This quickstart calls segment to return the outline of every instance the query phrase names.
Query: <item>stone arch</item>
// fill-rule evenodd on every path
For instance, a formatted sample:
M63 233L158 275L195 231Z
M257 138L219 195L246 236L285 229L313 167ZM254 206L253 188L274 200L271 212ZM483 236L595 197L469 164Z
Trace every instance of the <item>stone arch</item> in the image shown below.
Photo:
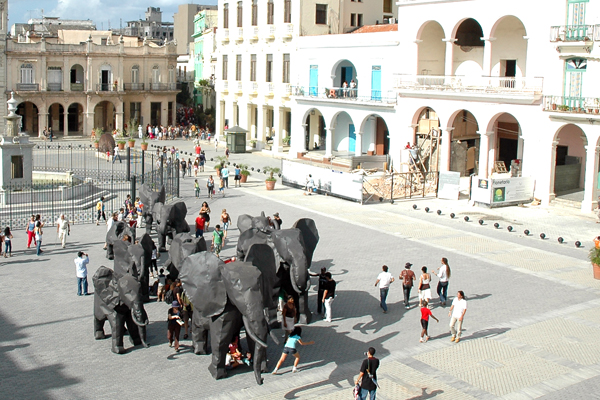
M29 101L23 101L18 104L16 113L22 117L21 124L21 131L29 133L32 136L38 136L40 131L39 126L39 121L38 117L40 108L35 102L27 100Z
M72 102L67 108L67 131L80 134L83 134L83 112L84 108L83 105L78 102Z
M47 110L47 122L46 126L52 129L52 133L55 135L59 132L64 132L64 119L65 107L62 103L56 102L50 105Z
M331 70L331 85L335 88L341 88L345 80L349 87L352 80L358 85L359 82L358 77L358 72L355 66L351 61L346 59L342 59L337 61L333 66ZM339 93L338 97L344 96L344 93Z
M387 123L381 115L373 113L364 117L360 125L359 131L361 135L360 141L361 147L359 150L361 154L366 153L370 155L385 155L389 154L390 147L389 128Z
M448 125L452 130L450 137L451 141L450 146L451 146L450 169L452 171L460 172L462 176L467 176L473 173L478 173L479 169L479 150L481 137L479 133L479 123L473 114L469 111L465 109L454 111L449 119Z
M348 112L344 111L338 111L333 115L329 126L331 127L333 135L331 139L332 141L332 151L355 153L356 149L356 130L354 122Z
M512 15L506 15L497 20L490 32L490 38L495 38L491 43L491 76L509 77L510 78L526 76L527 55L528 41L524 38L528 35L523 23L520 19Z
M82 65L76 63L71 66L69 79L70 85L70 91L85 91L85 84L84 86L85 79L85 71Z
M116 112L117 108L113 102L108 100L104 100L97 103L94 107L94 128L102 128L106 134L107 133L112 132L113 129L116 129Z
M418 51L417 70L417 74L422 75L445 75L446 43L442 41L445 37L445 33L443 27L437 21L431 20L422 24L417 34Z
M486 131L490 136L489 141L490 155L493 161L503 161L507 169L510 169L512 160L519 160L523 161L523 155L524 143L522 137L521 125L516 117L510 113L506 112L499 112L492 117L488 123ZM522 164L514 167L522 167Z
M453 75L481 75L484 64L484 48L486 44L481 38L484 37L483 33L483 29L480 23L476 20L472 18L465 18L458 22L454 28L452 38L454 39L453 54L453 60L452 71Z
M313 107L306 110L302 119L302 122L304 130L304 141L305 149L310 150L326 150L326 121L322 112L318 109Z
M586 147L588 144L588 139L583 129L579 125L568 123L560 127L556 132L554 136L554 144L556 144L554 169L554 173L551 192L558 196L565 193L569 193L583 188L584 184L586 160Z

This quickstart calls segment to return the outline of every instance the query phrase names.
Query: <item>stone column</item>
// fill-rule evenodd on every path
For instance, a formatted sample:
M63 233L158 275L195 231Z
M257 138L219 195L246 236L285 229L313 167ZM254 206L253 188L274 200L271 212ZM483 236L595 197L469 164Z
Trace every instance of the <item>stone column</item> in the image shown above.
M453 70L453 58L454 42L458 39L447 38L446 39L442 39L442 41L446 42L445 65L445 75L448 76L452 76L454 71Z
M492 60L491 62L492 54L492 43L497 39L492 37L487 38L480 38L485 41L484 52L483 62L482 75L487 77L491 76Z
M362 155L362 140L363 132L356 132L355 147L355 156L357 156L357 157Z
M302 124L302 133L303 131L302 140L298 143L297 144L297 148L299 152L303 152L303 153L313 149L314 148L314 144L310 141L310 137L308 141L309 148L307 150L306 146L307 138L310 133L309 126L308 124ZM292 139L292 145L296 139L297 140L295 136L293 141Z
M584 191L584 198L581 207L582 212L589 212L593 210L593 206L597 198L597 193L598 163L599 165L598 157L600 150L600 146L594 146L589 145L585 146L586 152L585 172Z
M63 113L63 133L64 137L67 137L68 135L68 105L67 107L63 107L64 112Z
M480 135L479 158L479 162L478 175L484 178L488 178L489 174L489 161L488 163L489 155L489 147L490 137L493 136L494 132L487 132Z
M549 202L555 199L556 195L554 191L554 185L556 169L556 151L559 141L553 141L552 144L550 158L550 179L548 185L548 191L549 195L548 198L548 202Z
M43 131L47 124L48 120L48 113L41 112L41 114L38 109L38 137L42 137L43 135Z
M332 155L333 139L333 137L335 133L335 128L327 128L326 139L326 146L324 159L331 159Z
M273 140L272 153L280 153L283 151L282 138L282 126L284 122L283 107L274 107L274 121L273 126L274 124L275 134Z
M123 103L119 102L118 106L115 109L115 128L119 130L123 131L124 124L123 123L123 114L124 116L123 107ZM161 120L166 122L167 113L161 113ZM166 127L166 123L162 123L164 127L165 125ZM161 102L161 106L162 108L162 104Z
M253 116L254 114L252 104L248 103L247 106L247 128L248 132L246 138L248 141L255 137L256 131L256 120L254 126L252 123Z
M445 172L450 171L451 151L452 133L455 127L447 127L445 132L441 133L440 159L440 170Z
M267 116L268 108L265 106L260 106L260 109L258 114L259 118L258 125L257 140L263 142L265 141L265 133L267 126Z

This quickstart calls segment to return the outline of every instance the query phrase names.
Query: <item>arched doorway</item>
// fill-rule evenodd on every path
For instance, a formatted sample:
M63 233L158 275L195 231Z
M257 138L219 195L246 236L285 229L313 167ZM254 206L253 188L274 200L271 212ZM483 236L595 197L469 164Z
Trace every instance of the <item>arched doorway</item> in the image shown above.
M106 132L112 132L113 129L115 129L116 124L115 120L116 114L114 105L108 101L103 101L94 107L94 128L102 128Z
M482 75L484 60L484 50L485 42L480 38L484 37L482 28L475 19L469 18L462 21L455 30L453 52L453 75L470 76L478 76Z
M351 86L351 82L354 81L358 88L358 82L357 71L353 63L348 60L342 60L337 62L334 66L331 74L332 78L332 84L333 88L336 88L336 97L356 97L354 92L349 90ZM340 90L344 85L345 82L348 90Z
M326 150L326 125L322 113L317 109L312 109L308 111L304 122L306 126L305 133L305 145L307 150Z
M68 115L67 119L68 127L68 132L73 133L83 133L83 106L78 103L73 103L67 108Z
M76 64L71 67L70 72L70 91L84 91L84 70L82 66L78 64Z
M446 44L443 40L445 36L444 30L438 22L434 21L429 21L423 24L417 36L418 50L418 55L417 74L422 75L445 75L445 66Z
M356 129L353 120L347 112L343 111L338 113L333 117L330 125L332 128L332 146L331 150L336 152L354 154L356 151Z
M414 143L410 143L416 145L420 164L426 172L439 171L440 157L440 120L435 110L429 107L425 107L418 116Z
M521 20L513 16L505 16L498 20L492 30L490 36L496 39L491 44L491 74L488 70L483 72L487 75L496 76L509 78L522 77L526 76L527 54L527 32ZM506 87L515 88L514 79L507 79L501 83Z
M16 113L22 117L21 125L21 131L27 133L32 136L38 136L39 132L38 107L34 103L25 101L19 104Z
M480 138L478 122L472 113L466 110L461 110L455 113L452 125L451 144L450 170L458 172L463 176L466 176L479 173L479 158Z
M488 132L494 132L493 139L491 137L490 148L494 154L493 160L497 162L503 162L507 171L522 168L523 146L524 143L522 139L520 124L514 116L508 113L501 113L492 119Z
M586 135L579 126L572 124L567 124L559 129L555 137L556 144L556 151L555 170L553 186L553 192L558 196L579 191L583 192L585 173L585 164L586 152L585 147L588 144ZM583 199L583 193L581 193L581 199Z
M383 118L376 114L371 114L363 120L359 131L363 133L360 138L360 147L358 142L354 153L358 155L365 153L369 155L385 155L389 154L389 130L387 124Z
M53 136L60 132L64 132L64 108L62 104L57 103L53 103L48 109L48 114L47 127L52 129Z

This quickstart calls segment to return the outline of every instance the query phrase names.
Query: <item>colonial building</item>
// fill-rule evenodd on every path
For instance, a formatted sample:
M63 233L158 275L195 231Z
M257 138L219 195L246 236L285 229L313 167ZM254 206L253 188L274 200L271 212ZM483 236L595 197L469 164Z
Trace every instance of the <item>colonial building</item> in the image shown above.
M349 0L245 0L239 1L219 0L219 21L217 35L218 56L216 77L217 87L217 134L222 133L224 127L238 125L249 130L248 139L256 140L258 148L262 148L273 141L272 151L281 152L294 124L305 123L298 121L292 122L292 86L297 83L299 76L294 70L297 42L300 36L321 35L349 32L363 25L392 22L397 13L392 1L386 0L353 1Z
M214 88L216 64L217 59L216 48L216 30L218 18L218 12L215 10L203 10L196 14L194 18L194 32L192 36L194 40L194 77L195 104L202 104L204 109L214 108L216 103L216 94Z
M102 128L106 131L122 130L126 124L155 124L169 125L175 122L177 85L175 68L177 55L173 42L162 46L134 37L117 36L108 31L59 31L56 38L30 37L28 43L19 43L16 39L8 40L6 50L7 92L14 91L19 104L17 113L23 116L23 130L35 135L41 134L45 127L51 127L54 134L73 135L90 135L93 128Z
M178 7L178 11L173 15L174 23L174 39L177 45L177 52L179 55L190 54L190 44L194 42L193 35L195 31L195 19L198 13L204 10L214 10L216 15L217 5L189 4L180 4Z

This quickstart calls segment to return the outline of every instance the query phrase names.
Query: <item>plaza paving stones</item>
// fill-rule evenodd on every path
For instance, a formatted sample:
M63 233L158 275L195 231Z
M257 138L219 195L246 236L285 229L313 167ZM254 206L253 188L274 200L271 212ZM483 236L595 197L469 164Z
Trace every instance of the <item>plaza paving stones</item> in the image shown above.
M274 192L265 192L262 175L255 174L242 189L228 189L225 196L209 200L215 225L220 210L226 207L235 222L241 213L280 212L285 227L304 216L315 218L321 239L315 253L312 272L325 265L338 283L338 296L333 304L333 323L325 323L318 315L303 331L303 340L316 340L314 345L301 347L300 373L291 374L291 360L287 360L279 376L264 374L264 384L258 387L249 368L241 367L224 380L214 381L207 370L211 357L191 354L190 340L182 340L182 352L176 353L166 344L166 304L153 302L145 305L150 321L148 332L149 349L134 348L124 339L128 354L118 356L110 353L110 340L93 340L92 297L76 297L73 259L78 249L90 253L90 277L100 265L110 265L102 250L106 227L91 225L74 225L67 250L53 245L54 231L48 229L44 256L36 257L33 250L23 250L24 232L14 232L14 258L0 260L0 291L6 301L0 303L0 380L4 393L15 399L99 399L194 398L241 399L349 399L365 349L373 345L380 360L378 399L560 399L594 399L600 391L600 352L594 350L600 329L600 284L593 280L586 249L579 249L471 223L412 211L409 203L385 204L364 206L325 196L303 196L301 191L278 185ZM450 295L464 289L469 303L461 343L449 342L447 310L434 303L433 312L442 322L430 321L430 342L418 343L420 331L416 288L412 293L412 308L404 309L401 282L392 283L388 300L389 314L381 313L378 289L372 285L384 263L397 278L406 261L435 270L441 257L449 257L452 268ZM514 216L507 210L481 212L491 221L489 214L504 224L527 226L551 234L563 231L589 244L596 227L593 220L513 207ZM204 198L193 198L193 179L182 180L182 193L190 211L188 221L192 222ZM234 255L239 231L233 227L222 252L225 258ZM268 356L270 370L281 353L281 346L269 341ZM313 285L309 298L310 308L315 312L316 290ZM159 265L164 263L168 255L162 253ZM445 214L451 211L446 201L443 209ZM205 181L207 173L197 179Z

